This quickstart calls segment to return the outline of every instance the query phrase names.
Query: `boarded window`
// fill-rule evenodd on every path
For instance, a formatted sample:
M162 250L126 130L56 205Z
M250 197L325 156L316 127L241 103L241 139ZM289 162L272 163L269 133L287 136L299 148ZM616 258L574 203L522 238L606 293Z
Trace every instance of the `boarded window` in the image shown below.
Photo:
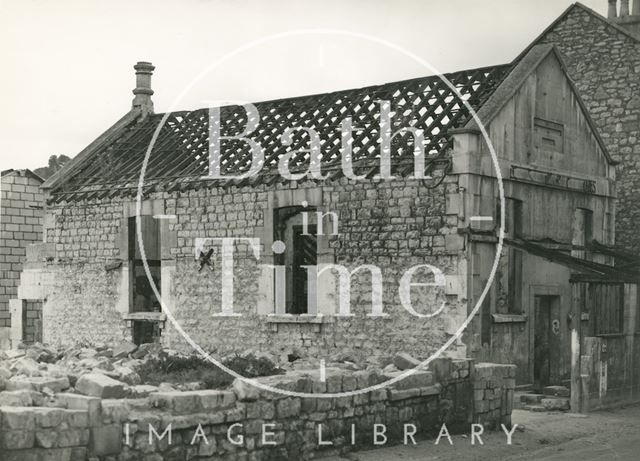
M624 309L624 285L611 283L591 283L587 290L587 305L589 306L590 316L593 320L593 335L619 334L623 333Z
M316 266L317 262L318 245L316 231L316 226L312 221L316 214L307 208L297 207L286 207L275 210L274 223L274 240L280 240L286 245L283 253L275 255L275 263L285 267L286 282L285 287L285 312L289 314L304 314L309 313L309 297L310 293L309 277L316 274L309 274L306 266ZM308 218L305 225L304 216L305 212Z
M564 153L564 126L558 123L538 118L534 118L534 144L536 148L543 152Z

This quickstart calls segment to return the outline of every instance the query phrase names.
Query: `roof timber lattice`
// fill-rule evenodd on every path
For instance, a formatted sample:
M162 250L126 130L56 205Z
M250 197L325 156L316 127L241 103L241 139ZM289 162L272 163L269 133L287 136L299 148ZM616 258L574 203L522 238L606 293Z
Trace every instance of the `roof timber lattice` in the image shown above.
M154 133L163 118L167 116L151 152L144 180L144 192L189 188L208 183L216 186L234 184L285 182L278 174L277 165L281 156L291 151L298 151L289 162L291 171L307 169L308 153L299 151L309 148L309 135L304 129L293 132L291 145L284 146L280 138L285 129L297 127L312 128L321 139L322 173L332 179L340 178L341 135L340 122L350 116L353 122L353 161L355 174L373 175L379 171L379 151L380 101L390 101L392 132L409 127L423 129L424 147L430 169L445 158L450 145L450 129L463 127L470 117L469 111L447 84L438 75L356 89L256 103L260 118L257 128L247 136L263 147L265 158L261 171L257 176L242 180L203 180L209 169L209 109L155 114L129 124L106 146L102 146L74 170L64 182L51 190L51 200L55 202L110 197L123 194L135 195L145 155ZM482 106L510 71L511 65L501 65L451 73L445 75L475 111ZM251 160L251 153L247 143L237 140L222 140L221 171L223 175L240 174L248 170ZM413 136L406 134L393 137L391 153L394 175L405 175L413 172ZM221 136L236 136L244 130L248 116L241 106L220 107Z

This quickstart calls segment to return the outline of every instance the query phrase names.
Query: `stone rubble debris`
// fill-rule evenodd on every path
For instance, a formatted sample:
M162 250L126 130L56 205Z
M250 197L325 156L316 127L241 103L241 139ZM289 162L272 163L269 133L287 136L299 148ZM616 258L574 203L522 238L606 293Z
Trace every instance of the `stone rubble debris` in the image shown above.
M38 343L15 350L0 351L0 406L56 406L63 395L82 395L90 397L112 399L144 399L155 393L168 392L192 392L207 389L204 382L162 382L155 386L143 382L137 370L149 360L156 359L162 354L169 356L189 356L176 350L164 349L158 344L143 344L139 346L129 342L122 342L111 347L106 345L95 345L91 347L76 346L60 351ZM379 360L348 353L341 353L328 357L326 365L328 380L336 373L351 372L356 376L360 374L388 375L392 376L399 371L415 367L420 362L408 354L400 354ZM248 350L239 355L266 359L270 362L276 364L288 374L306 373L310 370L317 373L320 367L317 360L299 356L298 351L285 351L280 355ZM258 388L237 379L230 387L248 401L257 399ZM223 361L238 355L222 356ZM290 356L296 356L296 360L290 361Z

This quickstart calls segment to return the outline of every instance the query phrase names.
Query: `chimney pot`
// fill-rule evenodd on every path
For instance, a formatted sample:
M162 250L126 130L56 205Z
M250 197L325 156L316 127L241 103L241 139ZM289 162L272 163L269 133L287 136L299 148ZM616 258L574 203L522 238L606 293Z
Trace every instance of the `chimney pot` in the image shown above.
M154 93L151 87L151 77L155 68L150 62L139 61L134 67L136 74L136 87L133 91L134 97L132 104L132 109L140 109L144 115L149 113L153 113L153 104L151 97Z
M608 18L611 19L615 19L617 16L617 0L608 0Z
M629 0L621 0L620 15L621 17L628 16L630 11L629 8Z

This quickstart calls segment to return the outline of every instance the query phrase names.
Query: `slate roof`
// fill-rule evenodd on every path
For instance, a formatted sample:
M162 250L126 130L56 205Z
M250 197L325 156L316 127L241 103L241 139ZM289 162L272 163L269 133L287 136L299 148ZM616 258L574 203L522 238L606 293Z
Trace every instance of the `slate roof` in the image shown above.
M287 127L301 126L313 128L318 132L322 141L322 171L335 179L341 176L340 159L341 135L339 128L341 120L350 116L353 120L353 160L355 173L372 175L379 172L379 150L378 137L380 108L378 100L390 101L392 114L392 131L409 126L423 129L425 138L425 152L430 154L427 170L446 170L448 163L447 152L450 147L450 129L464 127L470 117L469 112L452 90L437 75L350 90L255 103L261 117L258 128L249 136L265 148L265 163L259 175L246 180L226 181L201 179L208 174L209 152L209 109L203 109L150 115L141 121L136 117L125 117L115 125L119 127L95 141L79 157L83 157L44 186L50 188L50 202L111 197L124 194L135 195L144 158L154 132L166 116L151 153L144 179L144 192L200 187L204 184L215 186L259 182L270 184L276 181L286 181L277 173L277 162L281 155L289 151L308 148L308 135L302 131L294 133L292 146L283 146L279 137ZM509 73L512 65L500 65L456 72L444 75L475 110L479 109ZM228 175L246 171L251 156L247 143L236 141L222 141L222 173ZM413 172L413 136L395 136L392 143L393 175L407 175ZM222 135L238 135L246 126L246 113L240 106L227 106L220 109ZM290 165L292 171L297 167L305 169L308 162L307 153L299 153L292 158Z

